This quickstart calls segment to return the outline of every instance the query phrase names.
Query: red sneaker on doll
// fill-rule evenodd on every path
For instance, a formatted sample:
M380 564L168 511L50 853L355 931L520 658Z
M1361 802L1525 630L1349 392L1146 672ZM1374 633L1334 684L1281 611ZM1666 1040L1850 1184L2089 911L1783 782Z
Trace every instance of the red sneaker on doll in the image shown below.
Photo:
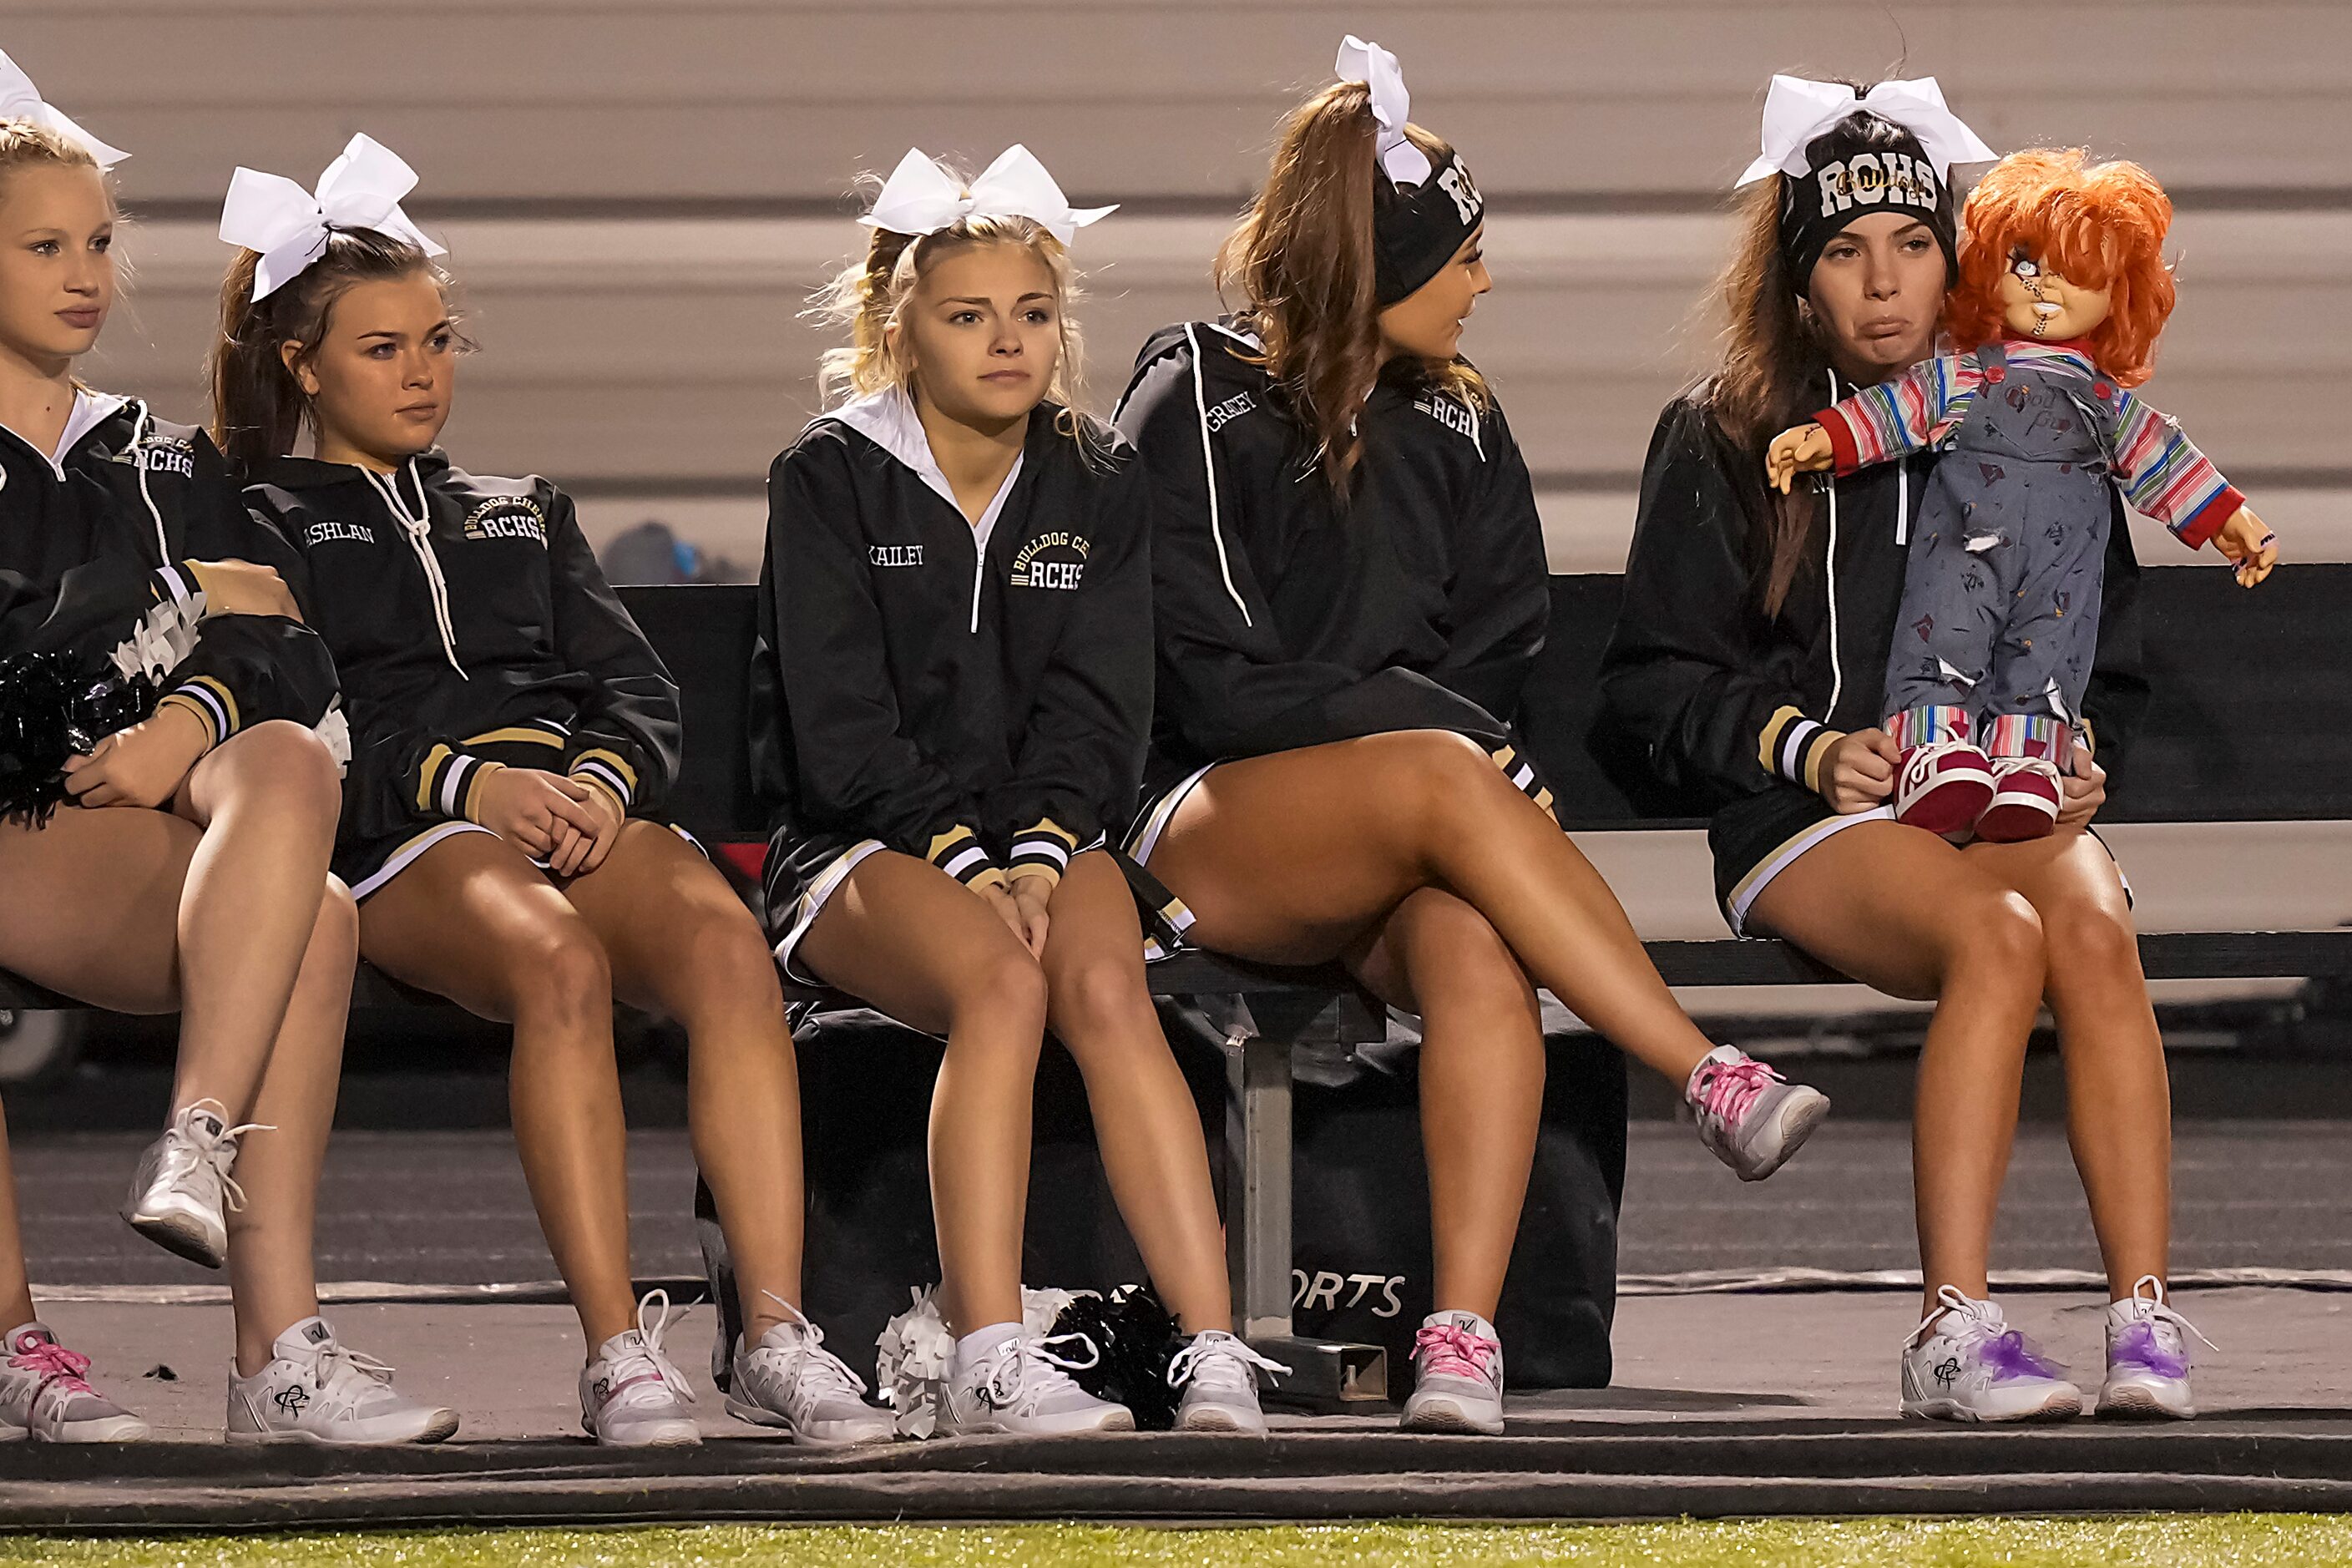
M2157 181L2131 163L2088 163L2081 151L2030 150L1999 161L1965 203L1958 281L1948 304L1948 331L1962 352L1937 357L1833 405L1770 443L1767 473L1784 493L1797 472L1833 468L1839 475L1930 447L1944 448L1908 548L1905 588L1886 675L1885 729L1902 751L1892 804L1898 819L1938 833L2006 843L2046 837L2056 825L2074 745L2090 743L2079 710L2096 647L2102 574L2116 491L2195 549L2211 542L2249 587L2266 577L2278 556L2274 536L2170 419L2125 390L2147 380L2158 337L2175 303L2175 284L2160 253L2172 209Z

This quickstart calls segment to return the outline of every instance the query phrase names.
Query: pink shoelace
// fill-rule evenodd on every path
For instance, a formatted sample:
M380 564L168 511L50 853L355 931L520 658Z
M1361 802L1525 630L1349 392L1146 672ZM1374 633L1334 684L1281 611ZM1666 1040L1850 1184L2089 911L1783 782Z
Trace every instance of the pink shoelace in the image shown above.
M41 1374L41 1387L60 1384L69 1392L95 1394L83 1377L93 1363L89 1357L71 1351L55 1342L27 1334L20 1337L9 1363L10 1367Z
M1772 1085L1785 1081L1778 1073L1761 1062L1743 1056L1735 1061L1703 1063L1695 1089L1695 1098L1699 1109L1728 1123L1739 1122L1760 1094Z
M1489 1360L1500 1349L1497 1342L1449 1324L1426 1325L1418 1331L1412 1358L1423 1363L1425 1374L1487 1379Z

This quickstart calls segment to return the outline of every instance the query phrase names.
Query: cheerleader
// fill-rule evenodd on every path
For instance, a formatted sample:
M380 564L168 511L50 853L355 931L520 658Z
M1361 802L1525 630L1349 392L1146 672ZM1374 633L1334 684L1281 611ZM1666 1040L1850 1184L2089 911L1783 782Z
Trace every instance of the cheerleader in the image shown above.
M1067 244L1109 208L1074 212L1042 164L1016 145L967 188L919 152L908 153L877 199L867 258L842 273L828 296L852 342L826 356L824 384L855 395L813 423L772 467L751 718L757 782L775 807L767 889L778 955L795 974L839 988L947 1041L929 1121L931 1191L953 1356L936 1400L941 1431L1047 1434L1132 1428L1132 1411L1091 1396L1068 1376L1099 1352L1076 1334L1045 1340L1023 1331L1020 1273L1034 1064L1049 1025L1080 1064L1112 1189L1159 1291L1192 1338L1173 1366L1181 1428L1262 1430L1255 1373L1273 1367L1233 1335L1223 1243L1198 1115L1148 998L1139 910L1104 832L1132 809L1153 683L1145 486L1123 442L1071 406L1076 367Z
M402 1398L381 1364L345 1348L318 1311L310 1247L316 1185L332 1118L354 952L352 902L328 875L337 800L336 758L313 724L333 731L334 670L277 571L286 553L247 514L216 450L202 432L157 420L143 402L94 392L72 374L97 338L115 297L114 208L105 169L122 157L52 110L3 55L0 61L0 964L37 984L107 1010L182 1014L170 1126L142 1159L123 1215L135 1228L175 1253L229 1274L237 1340L226 1415L232 1438L344 1443L438 1441L457 1428L455 1413ZM146 1436L146 1426L89 1383L90 1363L37 1321L26 1281L13 1189L0 1157L0 1424L42 1441L121 1441Z
M679 759L678 692L661 662L602 577L567 497L546 479L480 477L454 467L434 443L450 412L460 338L435 246L398 207L416 177L394 154L358 135L310 194L288 180L238 169L223 214L222 237L241 247L224 285L221 336L212 362L215 437L251 480L247 500L298 553L305 600L342 674L355 744L335 863L360 901L360 951L390 975L513 1027L512 1120L533 1199L587 1339L579 1386L583 1430L608 1446L682 1445L699 1441L688 1384L664 1352L667 1297L632 1301L623 1114L611 1028L614 996L681 1020L689 1037L692 1140L739 1268L745 1333L735 1352L729 1412L820 1447L888 1439L892 1426L798 1309L803 1213L795 1067L779 984L756 922L692 841L657 815ZM289 455L307 426L313 456Z
M1243 307L1234 317L1168 328L1147 344L1117 419L1153 479L1160 692L1151 789L1129 846L1190 910L1200 944L1263 962L1345 963L1374 994L1423 1019L1421 1084L1431 1191L1435 1310L1418 1332L1419 1383L1403 1413L1410 1428L1500 1432L1503 1362L1493 1321L1532 1163L1545 1066L1535 986L1543 985L1595 1028L1683 1086L1705 1142L1746 1180L1768 1176L1811 1133L1828 1103L1728 1047L1713 1047L1673 1001L1612 894L1552 818L1552 801L1507 723L1547 624L1547 566L1528 475L1493 392L1457 351L1464 326L1491 283L1482 255L1484 201L1465 165L1448 144L1407 121L1408 100L1394 56L1350 37L1339 55L1339 82L1313 95L1286 122L1265 186L1220 256L1220 283Z

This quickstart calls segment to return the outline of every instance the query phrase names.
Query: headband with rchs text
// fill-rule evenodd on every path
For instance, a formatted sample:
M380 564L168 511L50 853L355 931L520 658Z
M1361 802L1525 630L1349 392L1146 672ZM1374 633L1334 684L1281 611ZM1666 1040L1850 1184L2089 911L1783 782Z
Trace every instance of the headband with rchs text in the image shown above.
M1377 130L1374 220L1376 302L1384 308L1404 299L1439 274L1483 221L1484 201L1466 167L1451 151L1436 165L1406 133L1411 101L1395 55L1349 34L1340 47L1334 70L1339 80L1367 84Z
M930 235L970 217L1024 217L1047 229L1066 247L1077 231L1117 210L1116 205L1075 210L1054 178L1024 145L1017 143L1003 152L970 186L961 185L919 148L908 152L860 222L893 234Z
M0 119L16 119L40 127L89 153L100 170L109 169L130 155L99 140L42 98L28 76L5 53L0 53Z
M1784 178L1780 216L1780 247L1795 289L1803 294L1815 264L1830 241L1858 219L1886 209L1912 213L1931 228L1956 276L1956 223L1948 174L1953 164L1990 161L1998 155L1948 108L1935 78L1883 82L1858 91L1846 84L1776 75L1765 103L1761 153L1740 177L1741 186L1780 172ZM1858 113L1882 122L1896 133L1871 135L1852 121Z
M366 229L414 245L428 257L446 254L407 217L399 202L418 184L415 173L399 156L364 134L356 134L322 174L314 191L306 191L290 179L241 166L236 169L224 205L218 236L224 242L259 252L252 297L257 301L289 282L325 255L332 231Z

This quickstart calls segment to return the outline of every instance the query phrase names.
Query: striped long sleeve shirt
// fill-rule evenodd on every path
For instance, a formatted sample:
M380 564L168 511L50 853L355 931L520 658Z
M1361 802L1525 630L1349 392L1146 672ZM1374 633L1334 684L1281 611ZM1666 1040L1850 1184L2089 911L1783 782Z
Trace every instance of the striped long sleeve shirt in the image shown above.
M2081 396L2105 405L2115 432L2115 476L2132 508L2162 522L2190 549L2201 548L2244 503L2244 497L2185 436L2177 421L2102 375L2079 345L2009 341L2001 346L2010 365L2081 378ZM1841 475L1940 443L1958 429L1987 374L1974 353L1931 358L1901 375L1848 397L1815 416L1832 441L1835 471Z

